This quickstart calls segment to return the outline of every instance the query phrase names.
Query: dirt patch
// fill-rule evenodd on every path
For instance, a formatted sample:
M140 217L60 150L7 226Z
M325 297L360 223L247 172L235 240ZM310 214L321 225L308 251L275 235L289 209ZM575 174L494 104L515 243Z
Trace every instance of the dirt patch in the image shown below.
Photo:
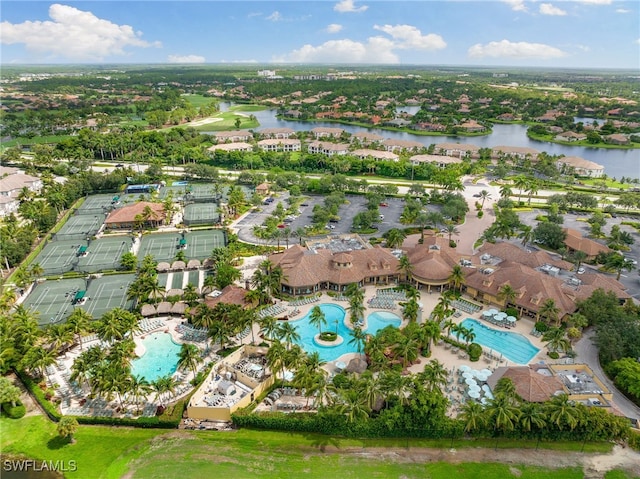
M42 415L43 412L39 405L32 397L28 392L21 381L17 377L14 373L10 373L7 377L15 386L19 388L21 393L20 400L23 404L25 406L26 412L25 416L29 416Z

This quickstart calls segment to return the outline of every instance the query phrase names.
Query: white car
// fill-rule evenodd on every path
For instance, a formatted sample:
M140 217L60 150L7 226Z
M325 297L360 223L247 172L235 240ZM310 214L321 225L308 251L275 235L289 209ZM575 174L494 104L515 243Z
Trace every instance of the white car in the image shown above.
M585 272L585 268L581 266L579 269L578 267L577 274L584 274Z

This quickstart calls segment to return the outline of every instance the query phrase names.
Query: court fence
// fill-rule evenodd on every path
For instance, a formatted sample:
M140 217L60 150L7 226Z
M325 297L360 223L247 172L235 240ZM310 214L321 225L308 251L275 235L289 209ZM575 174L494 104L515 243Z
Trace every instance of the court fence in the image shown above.
M210 217L203 218L201 217L191 218L183 217L183 223L187 226L211 225L219 224L221 220L221 215L217 214L215 217Z

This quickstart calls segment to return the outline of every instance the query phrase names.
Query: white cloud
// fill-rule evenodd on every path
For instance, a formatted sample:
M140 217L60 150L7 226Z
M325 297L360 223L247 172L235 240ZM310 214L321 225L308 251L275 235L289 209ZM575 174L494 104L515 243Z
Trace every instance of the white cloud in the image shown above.
M24 44L28 51L49 57L62 57L70 60L93 61L102 60L107 57L127 54L125 47L138 47L145 48L153 46L160 47L160 42L147 42L141 38L142 33L134 31L130 25L118 25L108 20L100 19L90 12L80 10L74 7L57 4L52 4L49 8L49 15L52 21L26 21L22 23L15 24L5 21L0 24L2 44Z
M275 22L280 21L282 20L282 16L279 11L275 11L265 18L267 19L266 20L274 21Z
M640 38L639 38L634 42L639 45L640 45Z
M399 63L399 58L392 51L393 45L391 41L382 37L371 37L364 43L346 39L329 41L317 46L307 44L298 49L293 51L285 56L274 58L274 62L316 63Z
M611 4L613 0L576 0L580 3L586 4L603 5L609 5Z
M350 39L332 40L317 46L308 44L285 55L273 58L275 62L319 63L379 63L384 64L401 62L395 50L439 50L446 47L446 43L439 35L433 34L423 35L418 28L408 25L374 25L374 29L388 34L391 38L380 36L369 37L365 42L355 41Z
M205 57L198 55L168 55L168 63L178 63L182 64L189 63L205 63Z
M354 0L342 0L333 6L335 11L342 13L361 13L367 10L369 6L363 5L359 7L355 7Z
M446 43L440 35L434 34L423 35L419 29L410 25L382 25L384 26L374 25L374 29L384 32L392 37L394 44L394 48L401 49L435 50L439 50L446 47Z
M625 9L623 8L619 8L614 11L617 13L624 14L631 13L631 10Z
M508 4L510 5L512 10L517 11L521 11L526 12L527 8L524 3L524 0L502 0L503 2Z
M343 28L343 26L339 24L329 24L326 28L326 32L331 34L340 32Z
M531 59L531 58L542 59L547 59L560 58L566 56L566 53L559 49L548 45L536 43L522 42L512 42L507 40L503 40L498 42L491 42L485 45L477 44L469 48L468 55L471 58L483 58L487 57L500 58Z
M591 50L591 48L589 46L580 44L577 44L576 47L580 50L584 52L590 52Z
M557 7L556 7L549 3L542 3L539 8L539 12L544 15L558 16L562 16L567 15L567 12Z

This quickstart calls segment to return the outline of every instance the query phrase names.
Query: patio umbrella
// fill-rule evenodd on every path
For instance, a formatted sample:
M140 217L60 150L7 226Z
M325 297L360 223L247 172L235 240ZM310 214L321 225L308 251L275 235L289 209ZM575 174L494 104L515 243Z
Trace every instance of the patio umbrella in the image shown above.
M492 375L492 371L489 369L485 368L480 371L480 373L487 376L491 376Z
M468 388L469 391L481 391L481 387L476 384L472 384L474 385L470 385Z
M343 369L347 366L346 365L345 363L341 361L337 361L335 364L338 369Z
M488 377L487 375L482 374L478 374L476 377L478 381L485 382L487 381Z
M471 379L475 376L470 372L464 372L462 375L463 378L466 379Z
M483 311L482 316L486 318L487 317L491 317L493 315L490 310L486 310L488 311Z
M468 386L477 385L477 383L474 379L468 378L470 379L466 379L465 382Z
M460 372L465 373L471 370L470 366L463 364L458 369Z
M491 313L489 314L493 316L497 314L498 314L498 310L491 308L493 309L490 309L486 312Z
M488 399L486 397L482 397L480 401L482 405L487 405L488 403Z
M467 394L472 398L477 399L480 397L480 393L477 391L471 391Z
M512 323L512 324L516 322L516 318L512 316L507 316L509 317L506 317L507 322Z

